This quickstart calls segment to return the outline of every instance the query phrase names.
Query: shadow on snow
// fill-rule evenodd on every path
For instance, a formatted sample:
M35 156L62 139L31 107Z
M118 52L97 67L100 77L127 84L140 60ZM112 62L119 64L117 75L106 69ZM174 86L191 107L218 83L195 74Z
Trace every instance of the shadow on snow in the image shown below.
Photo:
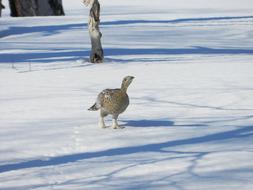
M194 46L187 48L176 48L172 49L166 48L140 48L136 49L120 48L105 48L105 56L136 55L176 55L207 54L216 54L220 55L227 54L253 54L253 49L249 49L233 47L229 48L213 48L205 47ZM70 49L65 48L60 50L48 49L49 52L45 52L12 53L1 53L0 63L38 62L45 62L47 63L55 61L70 61L75 60L81 57L85 57L89 56L89 51L80 49L76 50ZM35 26L21 27L23 26L14 26L0 32L0 38L2 38L14 35L19 35L33 33L42 33L43 36L47 36L57 34L66 31L81 30L85 30L88 24L82 23L77 23L75 24L57 25ZM113 25L118 25L154 23L174 23L202 21L228 20L239 19L249 19L253 18L253 16L242 16L240 17L221 17L199 18L189 18L170 20L120 20L105 22L100 23L102 26ZM138 59L135 61L140 61L142 62L149 61L149 59ZM121 62L126 62L126 60L116 59L114 61ZM113 61L115 59L110 59Z
M52 35L62 32L60 31L68 30L83 29L87 28L87 24L85 23L75 23L77 24L56 25L35 26L14 26L2 31L0 31L0 38L9 36L13 35L17 35L30 33L34 33L38 32L43 33L44 36ZM139 24L151 24L174 23L194 22L199 21L213 21L226 20L245 19L249 19L253 18L253 16L234 16L229 17L217 17L197 18L186 18L170 20L120 20L104 22L101 22L101 26L116 25L120 25Z
M245 126L247 127L242 127L229 131L221 132L198 137L169 141L161 143L157 143L137 146L127 147L116 148L95 152L90 152L61 156L51 158L48 160L32 160L19 163L15 163L11 164L3 165L0 166L0 173L17 170L24 169L39 167L55 166L57 165L66 164L82 160L102 157L109 156L117 156L133 154L137 153L154 152L164 152L163 148L169 148L178 146L189 145L194 145L204 143L209 143L213 142L230 140L236 139L240 139L253 136L253 126Z
M189 22L204 21L212 21L227 20L244 19L249 19L253 18L253 16L240 16L234 17L230 16L232 17L218 17L200 18L186 18L170 20L120 20L116 21L102 22L101 25L119 25L136 24L163 24L169 23L173 24Z
M209 125L203 124L186 124L180 125L176 124L172 121L168 120L149 120L145 119L141 120L123 120L121 121L125 123L124 124L120 126L127 127L145 128L149 127L154 128L161 127L165 128L163 127L206 127Z
M174 122L173 121L165 120L148 120L145 119L141 120L127 120L129 121L123 120L124 124L120 126L140 127L165 127L174 126Z
M216 48L198 47L193 47L191 48L165 49L159 48L141 48L137 49L117 48L105 48L104 50L106 56L116 56L139 55L189 55L193 54L206 55L211 54L222 55L229 54L233 55L240 54L253 54L253 49L229 48L225 49L221 48L220 49ZM89 56L89 51L74 50L70 51L63 51L52 52L26 53L15 53L17 54L9 53L5 53L1 54L0 63L9 63L30 62L43 62L47 63L55 61L71 61L80 58ZM117 59L117 61L123 62L125 60Z

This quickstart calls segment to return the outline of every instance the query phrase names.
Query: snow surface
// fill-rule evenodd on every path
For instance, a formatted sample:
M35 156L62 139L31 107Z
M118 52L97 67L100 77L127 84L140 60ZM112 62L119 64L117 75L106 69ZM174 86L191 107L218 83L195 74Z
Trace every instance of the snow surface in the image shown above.
M101 20L102 39L106 57L104 64L88 64L90 44L87 28L88 8L65 10L71 15L64 17L10 18L5 14L0 22L0 190L45 190L126 189L212 190L253 189L253 74L253 17L245 8L244 4L236 10L231 0L231 8L224 12L220 9L196 10L189 7L185 12L181 10L167 11L165 6L152 6L154 2L141 8L129 6L121 9L108 1L102 11ZM98 93L103 89L119 87L122 79L125 75L132 75L136 77L129 88L130 105L125 113L120 116L119 123L126 128L121 130L101 129L97 126L98 113L86 111L94 102ZM107 125L112 124L109 116L106 120ZM139 3L144 1L129 1ZM65 3L72 4L72 0Z

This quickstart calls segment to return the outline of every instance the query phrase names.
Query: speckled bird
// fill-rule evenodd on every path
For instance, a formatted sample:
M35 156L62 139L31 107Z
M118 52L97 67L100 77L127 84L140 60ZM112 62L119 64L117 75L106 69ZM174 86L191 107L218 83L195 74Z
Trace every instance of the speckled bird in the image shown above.
M129 98L127 92L127 90L134 78L133 76L125 76L122 82L121 88L115 89L106 89L101 92L98 96L96 101L94 105L87 110L94 111L100 110L100 112L99 127L103 128L107 128L104 121L104 117L108 115L112 115L113 122L112 126L114 129L123 128L119 126L117 121L119 114L123 113L125 111L129 104Z

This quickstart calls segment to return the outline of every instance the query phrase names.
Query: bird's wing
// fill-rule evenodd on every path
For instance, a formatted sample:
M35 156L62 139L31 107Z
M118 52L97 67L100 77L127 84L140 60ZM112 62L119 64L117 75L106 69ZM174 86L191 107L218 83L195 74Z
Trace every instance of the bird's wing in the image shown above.
M98 101L102 107L104 104L104 103L108 102L112 102L112 101L117 94L120 93L120 89L106 89L102 91L98 96Z

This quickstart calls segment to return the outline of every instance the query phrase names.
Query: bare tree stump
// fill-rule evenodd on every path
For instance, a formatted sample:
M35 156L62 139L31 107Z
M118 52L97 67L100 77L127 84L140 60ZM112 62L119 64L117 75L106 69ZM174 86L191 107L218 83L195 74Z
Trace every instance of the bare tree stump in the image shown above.
M88 26L91 42L92 49L90 55L90 62L93 63L102 63L104 58L104 55L101 42L102 33L101 33L99 28L100 20L100 5L98 0L94 0L94 1L89 0L84 3L89 4L89 3L93 6L91 6L89 19Z

